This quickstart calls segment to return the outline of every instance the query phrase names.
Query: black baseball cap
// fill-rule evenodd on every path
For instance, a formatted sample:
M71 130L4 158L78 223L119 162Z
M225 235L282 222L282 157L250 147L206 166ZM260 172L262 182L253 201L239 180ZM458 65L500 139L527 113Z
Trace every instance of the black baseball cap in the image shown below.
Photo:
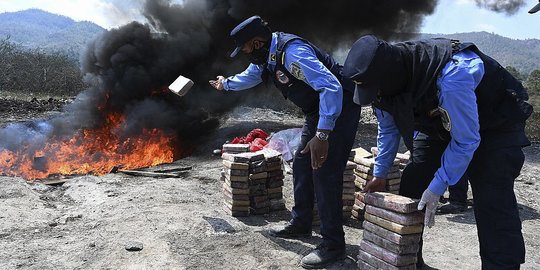
M376 97L379 89L378 84L379 74L376 74L378 69L375 62L375 58L383 41L372 35L366 35L357 40L353 45L350 50L345 61L343 71L343 76L352 80L356 85L353 100L356 104L363 105L369 105Z
M231 38L234 40L236 47L234 51L230 55L230 57L235 57L241 50L243 45L248 41L255 37L260 36L264 36L271 35L271 31L266 22L259 16L252 16L241 23L234 28L230 33Z
M538 12L540 9L540 3L539 3L528 12L531 14Z

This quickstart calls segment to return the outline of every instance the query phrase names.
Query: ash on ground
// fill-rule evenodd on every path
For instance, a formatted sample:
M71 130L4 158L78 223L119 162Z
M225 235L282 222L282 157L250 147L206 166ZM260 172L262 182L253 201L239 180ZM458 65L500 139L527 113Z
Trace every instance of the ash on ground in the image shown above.
M290 210L293 204L291 175L285 177L284 194L287 210L266 215L235 218L224 213L220 179L221 158L212 155L211 151L236 136L243 136L253 128L261 128L270 133L302 125L303 119L296 114L244 107L236 110L226 116L220 128L208 135L205 145L200 145L192 156L179 161L182 165L193 166L191 172L180 178L160 178L138 177L119 174L74 177L61 186L46 186L38 181L27 182L20 178L0 177L0 269L274 269L299 269L299 260L322 240L319 234L303 240L288 240L271 238L266 231L276 225L283 225L290 217ZM473 211L470 207L466 212L454 215L437 215L435 228L425 230L424 259L431 269L480 269L480 258ZM540 269L540 205L540 144L525 148L526 161L521 175L514 184L519 205L527 251L525 269ZM355 261L362 232L361 224L352 218L345 225L348 259L332 265L327 269L356 269ZM365 108L354 147L360 146L368 149L376 144L376 125L370 109ZM126 251L126 244L136 242L145 248L136 252ZM34 117L43 117L42 113L34 112L9 121L29 120ZM5 111L0 116L6 120Z

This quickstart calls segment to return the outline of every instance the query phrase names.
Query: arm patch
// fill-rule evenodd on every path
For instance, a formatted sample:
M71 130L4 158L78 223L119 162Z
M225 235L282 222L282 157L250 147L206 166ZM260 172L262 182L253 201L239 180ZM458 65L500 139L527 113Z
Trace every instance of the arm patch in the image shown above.
M290 71L291 75L292 75L297 79L303 81L305 80L305 75L304 75L302 70L299 64L295 62L292 62L290 66Z
M439 110L442 124L445 130L446 130L449 132L450 132L452 128L452 124L450 116L447 110L439 106Z

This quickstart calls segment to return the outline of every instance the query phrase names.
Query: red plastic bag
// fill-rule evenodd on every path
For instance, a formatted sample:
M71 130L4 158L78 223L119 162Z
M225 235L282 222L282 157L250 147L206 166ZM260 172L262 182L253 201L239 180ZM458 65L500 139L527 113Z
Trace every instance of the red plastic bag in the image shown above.
M244 137L236 137L229 143L234 144L250 144L250 150L251 152L255 152L263 149L263 147L269 143L266 140L269 136L266 132L261 129L258 129L258 128L251 131Z
M266 140L259 138L255 138L250 144L250 150L251 152L255 152L263 149L268 143Z

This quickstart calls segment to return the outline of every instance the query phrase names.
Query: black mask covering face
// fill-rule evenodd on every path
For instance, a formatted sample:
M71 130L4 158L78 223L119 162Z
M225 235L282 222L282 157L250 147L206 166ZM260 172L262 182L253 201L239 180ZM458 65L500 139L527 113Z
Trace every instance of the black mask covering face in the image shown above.
M366 87L376 88L378 91L378 95L383 96L391 96L403 93L406 89L409 73L405 67L403 54L398 46L391 45L386 43L382 43L377 50L377 52L372 61L368 69L365 73L360 75L355 79L363 82L363 86Z
M267 63L269 55L269 51L270 43L268 42L264 42L264 44L261 48L257 49L253 48L252 52L249 54L247 54L249 61L253 64L257 65L261 65Z

